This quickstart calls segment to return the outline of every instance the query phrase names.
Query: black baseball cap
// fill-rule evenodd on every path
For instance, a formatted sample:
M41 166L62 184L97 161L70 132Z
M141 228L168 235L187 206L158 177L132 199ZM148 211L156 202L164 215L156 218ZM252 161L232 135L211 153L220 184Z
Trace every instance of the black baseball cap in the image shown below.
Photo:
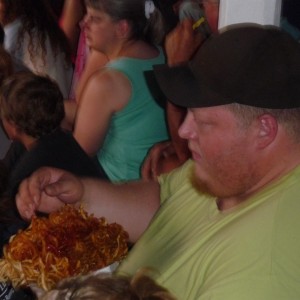
M237 103L261 108L284 109L300 107L300 46L298 42L277 27L252 24L246 24L230 27L224 31L211 36L199 49L192 59L187 63L172 67L165 65L154 66L154 74L159 85L168 100L179 106L192 108L218 106L233 103Z

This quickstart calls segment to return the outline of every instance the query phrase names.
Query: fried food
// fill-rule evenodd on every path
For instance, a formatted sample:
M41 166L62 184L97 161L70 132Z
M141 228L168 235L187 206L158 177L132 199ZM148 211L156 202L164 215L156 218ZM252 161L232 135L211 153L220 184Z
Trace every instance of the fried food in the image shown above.
M88 215L82 208L78 209L66 204L62 209L56 212L52 213L47 217L34 217L30 225L27 229L19 231L16 235L12 236L9 242L4 248L4 257L0 261L0 281L11 282L14 287L35 284L44 289L48 290L55 286L61 279L76 275L85 274L100 269L124 258L128 251L128 233L117 223L108 224L105 218L96 218L92 215Z

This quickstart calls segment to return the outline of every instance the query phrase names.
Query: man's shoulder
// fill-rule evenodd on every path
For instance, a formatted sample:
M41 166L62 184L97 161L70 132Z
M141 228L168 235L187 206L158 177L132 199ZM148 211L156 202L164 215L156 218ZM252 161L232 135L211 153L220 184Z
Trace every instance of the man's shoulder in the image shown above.
M161 194L160 192L161 199L161 203L165 202L165 200L171 198L175 198L179 195L185 194L186 196L185 198L194 198L194 195L197 199L201 193L197 189L194 183L194 174L193 170L194 164L192 160L188 160L188 161L181 166L182 167L177 168L169 173L161 175L158 179L160 186Z
M169 184L173 182L177 182L182 184L191 178L193 174L193 168L194 164L192 160L188 159L184 164L168 173L160 175L158 178L158 180L161 186L165 184Z

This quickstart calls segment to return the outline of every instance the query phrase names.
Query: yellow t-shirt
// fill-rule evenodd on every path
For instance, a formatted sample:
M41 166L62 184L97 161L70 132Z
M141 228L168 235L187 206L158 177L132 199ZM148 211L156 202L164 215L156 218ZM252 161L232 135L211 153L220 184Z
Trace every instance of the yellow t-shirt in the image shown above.
M250 199L229 211L221 212L217 208L215 199L202 194L194 188L190 180L193 162L189 161L181 168L160 178L162 205L149 227L131 251L130 256L120 265L119 273L134 274L139 268L150 267L158 271L156 280L171 291L178 299L225 300L288 300L300 299L300 240L299 236L300 222L300 167L295 169L283 178L269 186Z

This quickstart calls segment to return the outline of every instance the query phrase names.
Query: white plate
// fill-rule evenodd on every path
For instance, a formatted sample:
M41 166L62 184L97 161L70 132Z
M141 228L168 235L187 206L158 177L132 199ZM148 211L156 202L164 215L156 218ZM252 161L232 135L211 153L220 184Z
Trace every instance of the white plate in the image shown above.
M105 273L112 273L116 270L119 265L119 262L114 262L114 263L108 266L93 272L94 274Z

